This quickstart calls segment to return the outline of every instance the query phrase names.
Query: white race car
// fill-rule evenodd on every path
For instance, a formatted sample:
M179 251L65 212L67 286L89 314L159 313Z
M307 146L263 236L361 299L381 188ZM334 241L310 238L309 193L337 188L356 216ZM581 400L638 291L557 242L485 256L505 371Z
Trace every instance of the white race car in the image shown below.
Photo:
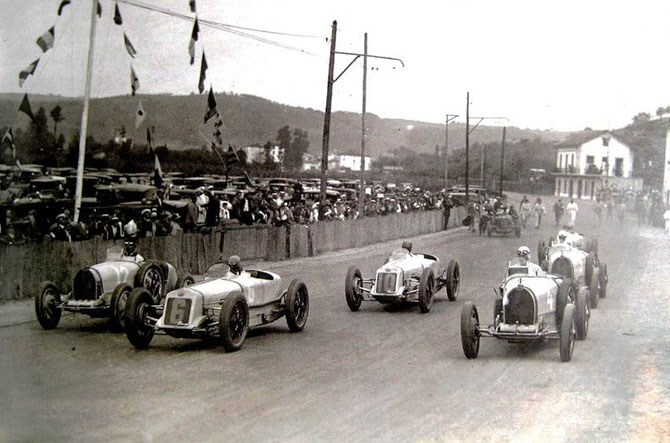
M400 303L405 302L418 303L421 313L429 312L433 304L434 296L442 287L446 287L447 294L450 301L456 300L460 283L460 269L456 260L451 259L447 269L443 269L440 260L435 256L427 254L414 254L405 249L400 249L392 252L385 264L376 271L374 278L363 279L360 270L355 266L350 267L347 272L345 283L345 295L348 306L353 311L357 311L363 301L376 301L382 303Z
M259 270L242 271L239 275L230 275L227 264L220 262L215 264L207 271L204 281L167 293L165 305L155 305L146 290L138 289L131 293L125 312L125 330L130 343L137 348L149 347L155 333L160 333L180 338L198 338L217 337L228 353L240 349L246 337L249 328L273 322L285 316L289 329L293 332L302 331L306 323L309 310L309 297L307 287L301 280L295 279L289 284L288 289L283 289L280 276L271 272Z

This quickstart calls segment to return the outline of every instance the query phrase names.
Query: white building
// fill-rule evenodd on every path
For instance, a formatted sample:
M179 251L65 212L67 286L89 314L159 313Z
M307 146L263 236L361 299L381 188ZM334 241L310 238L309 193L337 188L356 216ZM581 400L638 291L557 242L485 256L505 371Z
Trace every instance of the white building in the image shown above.
M631 148L608 131L588 131L570 137L564 142L556 146L557 152L555 179L555 195L561 197L587 199L595 199L601 189L605 188L637 191L642 189L642 178L632 178L633 154Z
M334 164L336 169L344 169L354 171L361 171L361 155L334 154L329 156L329 165ZM365 163L364 168L365 171L371 170L372 158L367 156L363 158Z
M246 154L247 162L265 163L266 159L266 151L265 147L261 146L248 146L241 149ZM274 163L283 163L284 151L280 146L275 145L270 148L269 159Z
M670 205L670 128L666 133L665 155L664 160L663 186L663 198L666 205Z

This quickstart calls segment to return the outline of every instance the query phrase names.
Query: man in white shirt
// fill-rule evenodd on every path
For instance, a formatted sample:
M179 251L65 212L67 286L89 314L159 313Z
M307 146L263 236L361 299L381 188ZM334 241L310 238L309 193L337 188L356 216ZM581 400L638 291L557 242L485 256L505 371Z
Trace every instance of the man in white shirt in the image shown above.
M522 246L517 249L517 255L519 259L519 266L526 266L528 269L528 275L541 276L547 275L546 274L539 265L531 262L530 259L531 255L530 250L527 246Z
M569 224L572 228L575 224L577 213L579 209L578 205L573 201L575 200L571 198L570 203L566 206L566 210L569 215Z

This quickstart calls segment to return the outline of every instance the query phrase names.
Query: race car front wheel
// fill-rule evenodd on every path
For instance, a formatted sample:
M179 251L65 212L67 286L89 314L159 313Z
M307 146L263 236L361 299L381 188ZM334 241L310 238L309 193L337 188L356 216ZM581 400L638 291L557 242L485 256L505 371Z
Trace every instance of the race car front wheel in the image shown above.
M128 339L135 348L142 349L147 348L150 344L153 338L155 331L153 325L149 324L147 317L148 317L150 309L153 304L153 299L149 291L144 288L135 288L129 295L124 314L124 328Z
M240 294L237 294L226 297L222 305L219 317L219 336L222 344L227 352L233 352L238 350L242 347L248 332L249 317L248 306L245 298Z
M38 320L41 326L46 330L48 330L56 328L61 318L61 310L59 307L61 300L59 292L55 284L49 281L45 281L40 285L39 292L35 298L35 309Z
M456 260L452 259L449 263L447 271L447 284L446 288L447 294L449 301L455 301L459 292L461 276L460 275L460 266Z
M575 305L571 303L565 306L565 307L561 324L560 339L560 346L559 350L560 354L560 358L562 362L567 362L571 360L573 352L575 339Z
M476 307L472 302L469 301L464 304L461 315L461 340L464 353L467 359L474 359L478 356L480 340L479 331L479 319Z
M121 283L115 288L111 297L110 306L110 326L113 331L124 331L124 315L129 296L133 289L128 283Z
M345 280L345 295L348 307L352 311L356 311L360 308L363 298L360 287L362 279L360 270L354 266L350 266L347 272Z
M290 284L285 297L286 313L286 318L287 324L291 332L299 332L303 330L306 323L309 311L309 295L305 283L295 278Z
M421 276L419 284L419 292L418 297L420 312L425 313L429 312L433 304L435 283L434 274L431 268L425 268Z

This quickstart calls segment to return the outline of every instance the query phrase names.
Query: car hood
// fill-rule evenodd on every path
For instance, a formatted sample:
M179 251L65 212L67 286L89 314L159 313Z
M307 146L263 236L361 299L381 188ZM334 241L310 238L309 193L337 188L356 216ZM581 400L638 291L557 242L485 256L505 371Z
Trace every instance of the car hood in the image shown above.
M217 298L234 293L242 293L243 289L242 285L232 280L221 278L203 281L190 286L172 291L169 295L176 295L177 293L201 295L206 298Z
M119 283L128 283L133 285L134 279L140 267L140 264L135 262L119 260L120 261L108 261L91 266L88 268L98 275L102 281L104 293L111 293Z

